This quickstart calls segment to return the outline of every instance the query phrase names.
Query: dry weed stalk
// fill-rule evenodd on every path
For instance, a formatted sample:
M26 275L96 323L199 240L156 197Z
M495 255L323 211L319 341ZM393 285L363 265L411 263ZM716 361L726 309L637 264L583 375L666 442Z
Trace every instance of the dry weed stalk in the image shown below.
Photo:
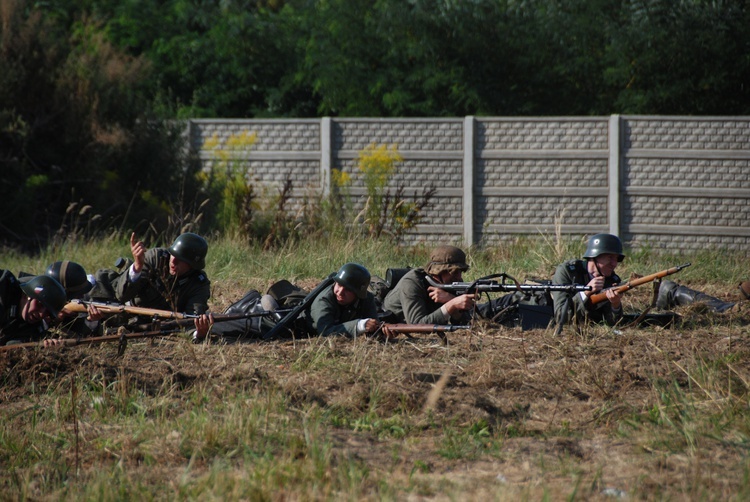
M425 415L434 409L447 384L451 377L451 370L447 369L442 374L434 386L429 392L425 403L422 412Z

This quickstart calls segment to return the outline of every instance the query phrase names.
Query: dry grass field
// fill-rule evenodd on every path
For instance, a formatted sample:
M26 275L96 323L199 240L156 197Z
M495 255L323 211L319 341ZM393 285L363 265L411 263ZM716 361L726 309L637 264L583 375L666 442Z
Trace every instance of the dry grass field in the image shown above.
M694 307L685 310L681 327L614 330L596 326L577 333L572 327L557 337L549 330L524 331L486 326L450 334L447 347L434 335L419 335L387 343L364 338L353 340L339 338L196 345L180 336L131 343L119 358L116 344L8 351L0 355L2 427L0 461L3 499L213 499L271 500L368 499L444 500L577 499L745 499L748 495L748 402L750 387L748 312L743 304L732 313L719 315Z
M5 500L598 500L746 500L750 494L748 451L750 444L750 305L748 301L721 315L695 305L678 309L683 321L673 328L567 328L558 337L550 330L525 331L488 325L448 334L447 346L435 335L412 335L387 343L366 338L295 339L195 345L183 334L129 343L121 357L116 343L0 351L0 499ZM254 259L268 275L246 279L246 260L230 247L215 250L212 307L219 312L251 286L262 290L274 278L298 274L296 282L309 287L331 267L350 258L336 255L304 276L305 264L289 265L289 253ZM726 300L737 299L723 274L736 276L746 261L736 256L729 272L692 256L698 264L678 278ZM510 272L548 270L549 264L530 264L523 248L508 256L473 256L478 275L503 261ZM667 256L654 264L643 253L624 263L623 271L654 272L685 260ZM650 302L650 286L629 291L624 302L627 310L638 311ZM423 254L380 258L390 263L421 263ZM86 249L71 252L89 267ZM34 258L43 264L50 256Z

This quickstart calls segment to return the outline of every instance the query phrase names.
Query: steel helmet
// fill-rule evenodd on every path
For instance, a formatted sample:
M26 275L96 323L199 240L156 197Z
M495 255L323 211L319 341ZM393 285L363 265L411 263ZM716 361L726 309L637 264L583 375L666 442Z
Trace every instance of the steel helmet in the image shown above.
M88 279L85 269L79 263L66 260L55 262L48 267L45 273L61 284L65 290L68 298L72 299L76 298L80 298L91 290L93 285Z
M620 238L615 235L614 234L599 234L593 235L589 240L587 249L583 257L587 259L596 257L603 254L614 254L618 256L618 262L622 262L625 257L623 253L623 247Z
M172 245L168 250L171 255L189 264L193 269L202 270L205 266L205 259L208 249L208 245L205 239L197 234L188 232L184 233L177 237Z
M61 284L51 277L46 275L39 275L21 283L20 287L27 296L42 303L53 317L57 317L60 311L67 302L66 292Z
M358 298L363 299L367 297L368 288L370 283L371 275L367 269L361 265L354 263L347 263L341 267L334 277L334 281L340 285L354 292Z

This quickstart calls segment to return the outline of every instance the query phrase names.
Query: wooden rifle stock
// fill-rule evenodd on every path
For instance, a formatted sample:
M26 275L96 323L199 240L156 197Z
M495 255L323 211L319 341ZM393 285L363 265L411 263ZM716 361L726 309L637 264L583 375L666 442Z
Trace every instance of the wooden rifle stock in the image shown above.
M627 283L609 288L607 290L613 290L622 293L627 291L633 288L664 277L670 275L674 274L691 265L691 263L687 263L649 275L629 281ZM588 299L594 304L596 304L607 300L606 290L602 291L602 292L591 295Z
M200 316L196 314L189 314L164 310L118 304L79 300L72 300L63 307L63 311L71 313L84 313L88 312L87 305L92 305L96 307L105 315L125 314L155 317L166 319L194 319Z
M415 333L437 333L443 344L447 346L448 344L448 339L445 333L458 330L469 329L472 327L468 325L440 325L423 323L425 324L414 324L398 323L394 324L386 323L382 323L381 328L378 333L384 328L392 335L405 334L407 335Z

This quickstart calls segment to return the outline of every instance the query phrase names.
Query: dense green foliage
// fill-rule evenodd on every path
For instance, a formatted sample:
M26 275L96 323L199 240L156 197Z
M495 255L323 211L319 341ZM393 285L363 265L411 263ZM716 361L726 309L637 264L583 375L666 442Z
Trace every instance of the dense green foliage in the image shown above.
M196 117L403 116L675 114L750 115L750 9L745 1L710 0L524 0L226 0L221 2L140 0L0 0L0 209L3 240L33 247L60 233L73 232L83 209L102 217L92 223L104 231L116 226L147 229L181 228L207 196L199 193L193 163L184 154L179 124L163 120Z
M750 93L745 84L750 76L750 12L745 1L669 0L567 0L472 0L287 0L200 2L195 0L155 1L87 0L72 9L71 15L86 11L95 12L112 43L134 56L145 56L155 66L149 84L184 116L375 116L552 115L629 113L634 114L750 114Z
M180 199L191 187L184 182L193 179L181 149L181 129L155 113L148 83L151 65L145 57L134 57L115 47L108 41L101 25L79 15L69 18L59 12L23 8L22 2L3 1L0 13L2 20L2 43L0 54L0 161L3 175L0 181L0 210L4 240L16 242L28 247L53 237L54 233L75 234L82 222L103 229L122 222L126 214L131 225L165 226L172 213L170 209L190 198Z

